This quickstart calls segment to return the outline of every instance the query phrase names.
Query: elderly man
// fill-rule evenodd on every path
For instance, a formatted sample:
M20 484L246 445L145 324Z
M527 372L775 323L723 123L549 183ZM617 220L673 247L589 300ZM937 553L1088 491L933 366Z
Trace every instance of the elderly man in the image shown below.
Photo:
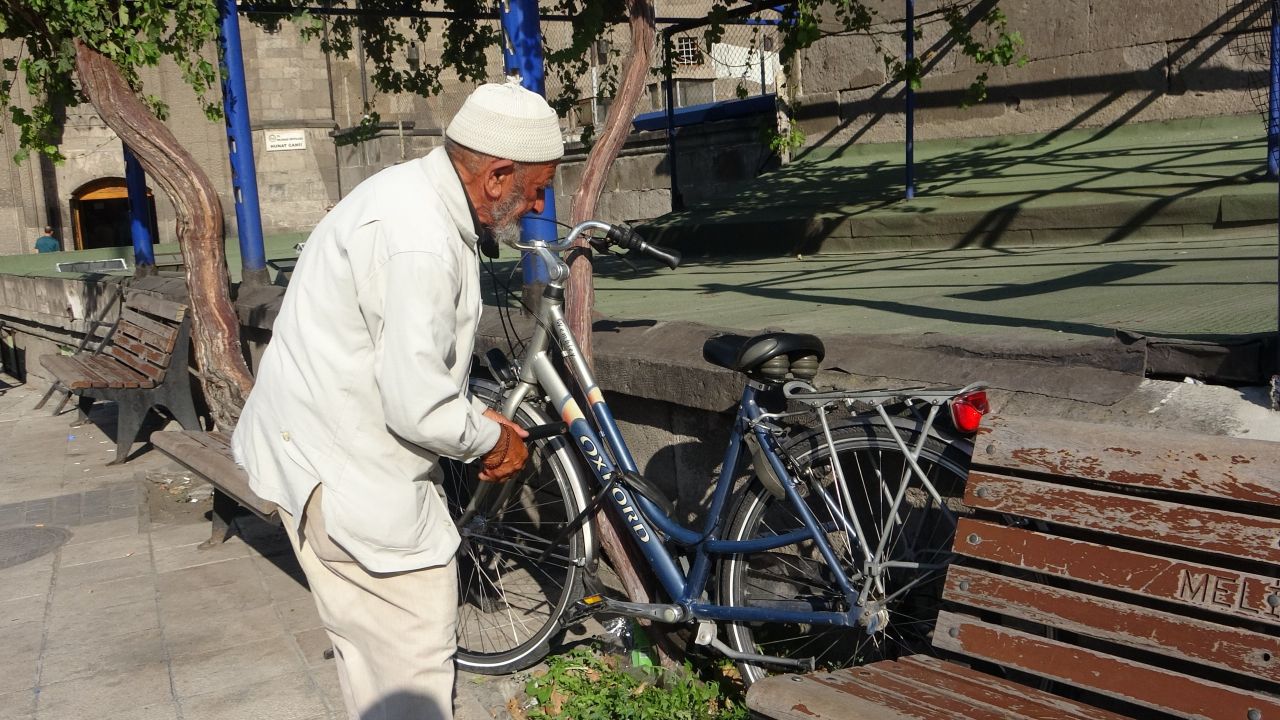
M539 209L563 149L557 116L541 97L511 82L481 85L466 101L445 132L446 142L425 157L384 170L358 186L324 218L309 238L284 299L252 393L236 428L233 447L257 494L277 504L332 643L348 714L362 720L451 717L457 616L457 579L454 555L460 540L437 490L440 457L482 462L481 481L501 482L519 470L527 457L522 430L466 396L465 387L481 307L477 242L486 232L506 240L519 235L518 218Z

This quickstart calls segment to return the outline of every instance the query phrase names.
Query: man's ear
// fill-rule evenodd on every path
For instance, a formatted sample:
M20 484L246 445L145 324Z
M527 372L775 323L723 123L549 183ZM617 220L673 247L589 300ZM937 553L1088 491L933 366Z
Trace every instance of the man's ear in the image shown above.
M486 168L483 187L486 197L491 202L496 201L505 195L514 177L515 171L515 163L510 160L494 158Z

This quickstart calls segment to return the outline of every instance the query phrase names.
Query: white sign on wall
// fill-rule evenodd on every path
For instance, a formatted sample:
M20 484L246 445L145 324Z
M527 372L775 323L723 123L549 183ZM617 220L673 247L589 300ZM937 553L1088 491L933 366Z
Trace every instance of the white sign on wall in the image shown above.
M294 130L265 130L266 151L301 150L306 149L305 131L300 129Z

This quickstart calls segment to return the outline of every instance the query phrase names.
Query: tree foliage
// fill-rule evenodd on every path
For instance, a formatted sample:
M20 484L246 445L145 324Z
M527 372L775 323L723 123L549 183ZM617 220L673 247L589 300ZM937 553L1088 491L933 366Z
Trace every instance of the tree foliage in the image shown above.
M214 0L4 0L0 5L0 38L15 42L16 52L3 58L4 77L0 81L0 103L8 109L19 134L19 160L32 150L60 161L58 111L87 102L84 94L74 81L75 51L73 41L78 39L110 60L156 116L164 121L168 107L160 97L146 93L140 78L141 69L158 65L162 58L169 58L198 97L208 117L219 118L218 75L211 43L217 37L218 9ZM32 103L28 108L14 99L15 76L20 74Z

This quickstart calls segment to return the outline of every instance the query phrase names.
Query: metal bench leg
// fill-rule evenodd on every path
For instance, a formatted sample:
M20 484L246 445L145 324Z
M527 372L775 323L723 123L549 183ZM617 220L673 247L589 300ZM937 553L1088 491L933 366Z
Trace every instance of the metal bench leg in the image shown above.
M72 427L77 427L89 422L89 415L91 408L96 401L93 397L85 395L79 395L77 402L78 411L77 417L71 424ZM54 416L61 412L62 403L54 411Z
M117 450L115 459L107 465L119 464L127 461L129 452L139 433L150 407L149 403L139 397L129 397L117 400L119 411L117 423Z
M166 400L164 404L183 429L187 431L202 431L198 415L195 410L193 401L189 392L185 393L175 389Z
M213 508L211 513L212 525L210 538L199 546L200 549L206 549L220 545L234 534L234 518L237 508L237 502L228 495L215 488L213 495Z

